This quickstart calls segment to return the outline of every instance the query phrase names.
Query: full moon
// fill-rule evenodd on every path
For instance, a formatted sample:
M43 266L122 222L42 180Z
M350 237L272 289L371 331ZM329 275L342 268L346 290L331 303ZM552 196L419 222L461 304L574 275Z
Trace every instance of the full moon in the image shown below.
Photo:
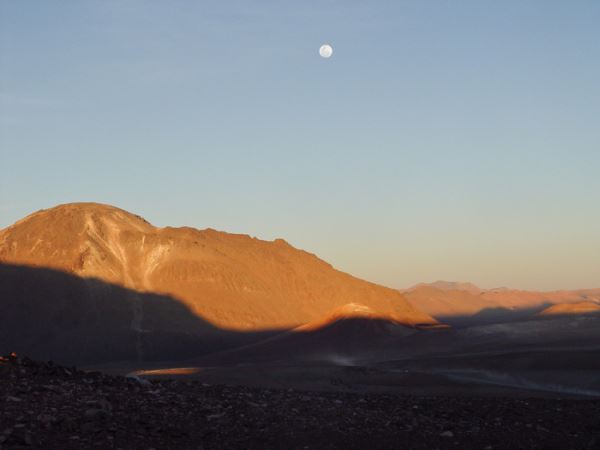
M328 58L332 56L333 50L333 48L328 44L324 44L319 48L319 52L320 56L324 58Z

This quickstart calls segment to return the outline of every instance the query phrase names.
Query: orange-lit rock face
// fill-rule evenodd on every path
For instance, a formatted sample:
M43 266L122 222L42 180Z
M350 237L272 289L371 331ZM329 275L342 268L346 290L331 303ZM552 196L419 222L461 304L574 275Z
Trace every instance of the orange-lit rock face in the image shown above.
M539 313L542 316L571 315L576 314L600 314L600 302L592 301L581 301L583 302L564 303L553 305L545 309Z
M268 242L242 235L188 228L156 228L141 218L111 206L89 203L63 205L35 213L0 232L0 262L50 267L85 277L93 277L139 291L169 294L186 304L193 312L220 327L244 330L294 327L320 317L334 308L353 302L361 304L402 324L435 323L432 318L409 304L400 292L360 280L336 270L312 254L294 248L282 240Z

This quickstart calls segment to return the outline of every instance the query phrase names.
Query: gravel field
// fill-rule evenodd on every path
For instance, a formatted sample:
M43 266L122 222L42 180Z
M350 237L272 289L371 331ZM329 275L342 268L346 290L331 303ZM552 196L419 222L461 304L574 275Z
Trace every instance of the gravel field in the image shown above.
M392 448L423 449L466 448L494 449L543 448L572 449L600 448L600 401L585 399L493 398L393 395L265 389L211 385L197 381L139 380L41 363L11 355L0 360L0 399L0 448L86 449L91 448L126 449L229 449Z

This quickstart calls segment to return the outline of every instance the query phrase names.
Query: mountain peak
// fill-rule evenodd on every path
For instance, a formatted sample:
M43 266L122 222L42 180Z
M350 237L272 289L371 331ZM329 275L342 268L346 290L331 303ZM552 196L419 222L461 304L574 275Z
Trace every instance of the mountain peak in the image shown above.
M423 287L430 287L438 289L444 291L463 291L468 292L472 294L479 294L484 291L474 284L469 282L460 282L450 281L439 280L429 283L420 283L408 289L409 290L414 290Z

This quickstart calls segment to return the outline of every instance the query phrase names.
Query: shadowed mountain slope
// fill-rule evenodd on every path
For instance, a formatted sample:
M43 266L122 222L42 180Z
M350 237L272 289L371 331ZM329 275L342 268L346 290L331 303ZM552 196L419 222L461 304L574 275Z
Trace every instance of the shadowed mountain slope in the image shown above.
M86 364L115 361L177 360L238 346L270 336L275 332L237 333L218 329L190 312L186 306L172 297L149 293L142 293L93 278L83 278L52 269L4 264L0 264L0 302L2 310L2 324L0 328L0 354L12 351L70 364Z
M270 242L243 235L189 228L156 228L140 217L114 207L91 203L65 204L34 213L0 232L0 264L48 268L85 279L91 278L138 294L169 298L216 330L254 331L293 328L321 317L329 311L350 302L358 302L403 325L436 324L435 320L413 306L397 291L358 279L337 270L314 255L297 249L280 239ZM9 288L17 282L4 272L2 283L7 291L1 300L3 308L9 302L17 317L24 317L18 305L29 309L34 316L48 304L64 302L63 294L51 289L46 296L40 290L32 300L25 281L17 288ZM93 307L99 298L108 298L102 289L88 287L94 283L86 280L77 290L83 298L89 299L77 313L83 318L91 314L85 306ZM137 314L134 318L129 317L130 329L139 330L139 302L128 306L117 306ZM72 316L76 313L66 308L64 313ZM32 275L28 271L18 277Z

